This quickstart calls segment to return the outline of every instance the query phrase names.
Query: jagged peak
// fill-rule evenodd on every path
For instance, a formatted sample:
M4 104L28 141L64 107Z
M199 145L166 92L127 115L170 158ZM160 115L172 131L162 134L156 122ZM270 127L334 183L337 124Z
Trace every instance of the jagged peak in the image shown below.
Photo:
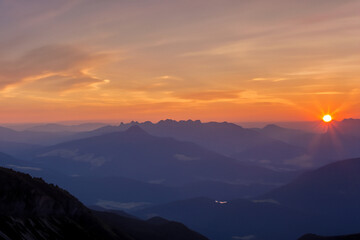
M159 124L176 124L180 123L185 124L200 124L203 123L199 120L190 120L192 119L184 120L180 120L178 121L170 119L165 119L167 120L160 120L160 121L156 123Z
M283 129L283 128L275 124L269 124L264 127L262 128L265 129Z
M150 135L138 125L133 125L129 127L125 132L125 133L135 135L135 134L138 135Z

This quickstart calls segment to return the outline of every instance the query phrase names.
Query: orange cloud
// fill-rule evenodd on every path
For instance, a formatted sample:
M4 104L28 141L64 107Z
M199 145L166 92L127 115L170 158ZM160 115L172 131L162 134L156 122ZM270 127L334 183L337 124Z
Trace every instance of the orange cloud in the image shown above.
M342 108L341 116L360 117L359 106L360 95L359 44L360 38L358 9L360 5L359 1L336 1L320 0L316 1L286 0L251 1L221 1L211 0L183 1L65 1L25 1L20 4L15 1L4 1L4 7L0 8L1 23L0 58L0 106L2 110L2 119L50 119L54 120L66 118L93 119L98 117L120 119L158 120L164 118L184 119L188 118L228 120L267 120L306 119L314 115L316 120L319 109Z
M205 101L212 100L216 100L235 99L239 97L239 95L240 91L235 91L217 90L211 90L207 91L196 91L180 93L175 93L174 95L179 98L183 99L194 100L207 100Z
M101 83L103 80L90 73L89 69L92 69L106 61L107 56L104 54L93 54L78 47L67 45L48 45L30 51L21 57L14 61L0 62L0 86L5 92L12 91L25 85L31 89L31 85L35 85L37 89L61 91L90 85L96 83ZM42 83L40 85L35 83L38 82Z

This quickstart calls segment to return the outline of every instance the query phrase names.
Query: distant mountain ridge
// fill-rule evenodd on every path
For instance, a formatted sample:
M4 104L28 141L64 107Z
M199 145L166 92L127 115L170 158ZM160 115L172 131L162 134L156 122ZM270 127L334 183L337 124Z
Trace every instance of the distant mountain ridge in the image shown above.
M346 119L340 122L333 122L329 124L329 133L315 133L281 127L273 124L268 125L261 129L247 129L235 124L226 122L211 122L203 123L197 120L176 121L169 119L153 123L148 121L144 122L138 122L122 123L118 126L108 126L85 133L80 133L77 137L81 138L85 137L101 135L106 133L124 131L132 126L139 126L149 133L155 136L170 137L183 141L189 141L222 154L236 158L241 161L273 168L286 169L307 169L321 166L336 160L353 157L357 157L360 153L358 146L360 143L360 129L360 120ZM353 132L349 129L355 129Z
M81 138L99 135L112 132L121 132L133 126L139 126L146 131L154 136L167 137L171 137L178 140L192 142L206 148L224 155L237 158L238 160L262 166L267 166L285 168L296 168L296 163L292 164L282 163L284 159L300 157L305 154L304 150L300 147L294 146L286 142L265 135L252 129L247 129L235 124L226 122L211 122L203 123L198 120L176 121L168 119L153 123L148 121L140 123L138 122L122 123L118 126L108 126L86 133L81 133L76 137ZM262 148L268 149L269 154L273 149L289 153L280 160L275 157L268 154L258 155ZM277 159L273 165L274 159Z
M156 123L148 122L138 122L122 123L118 126L104 126L91 131L79 132L68 132L66 128L75 126L60 126L56 125L40 126L40 131L14 131L10 129L0 129L0 140L7 141L45 145L51 145L69 141L87 138L115 132L122 132L133 126L139 126L151 135L161 137L170 137L180 141L191 142L226 156L251 164L280 170L293 169L308 169L318 167L334 161L346 158L357 157L360 153L358 146L360 142L360 131L356 130L360 128L360 121L352 119L346 119L340 122L332 122L329 126L330 132L325 134L313 133L280 127L272 124L260 129L247 129L232 123L224 122L210 122L204 123L198 120L176 121L168 119ZM0 150L26 158L26 153L30 152L31 148L23 154L17 154L17 150L21 150L21 146L13 146L12 150L6 151L0 145ZM11 148L11 144L3 144L7 147ZM43 132L47 127L50 132Z
M134 126L122 132L115 132L68 142L45 148L38 152L34 161L49 167L55 168L69 174L108 176L121 176L144 181L151 181L160 180L171 183L188 183L193 181L208 180L213 180L243 183L245 182L262 181L278 183L290 178L292 173L274 171L264 168L243 164L236 160L208 150L190 142L186 142L167 137L157 137L149 134L138 126Z
M222 235L226 235L228 239L239 239L248 237L254 240L296 238L308 232L324 235L340 235L358 231L360 211L359 205L360 199L360 158L338 161L342 156L351 157L360 154L360 141L356 131L358 120L346 120L329 125L328 131L322 134L312 133L270 125L260 129L242 129L227 123L202 123L198 121L177 121L167 120L154 124L150 122L125 124L115 127L104 127L91 132L77 133L66 137L83 138L36 149L35 158L28 162L19 160L0 154L0 165L41 173L53 168L59 170L59 176L66 178L60 184L78 195L90 200L87 203L101 206L143 204L144 209L134 211L137 215L149 217L157 215L182 222L202 233L223 240ZM288 160L309 161L302 156L311 156L312 166L325 166L305 173L286 185L255 198L244 200L237 197L240 191L249 191L254 185L287 183L295 176L284 170ZM229 132L237 132L234 138L255 139L253 145L250 140L239 153L228 156L208 149L220 139L224 139ZM209 147L188 141L178 140L179 136L201 142ZM287 235L280 233L284 225L293 231ZM218 145L224 151L231 151L237 148L235 144L226 149ZM185 199L192 199L165 204L163 202ZM149 223L160 223L162 219L152 219ZM154 134L145 131L143 126L148 126ZM154 136L170 133L175 136ZM111 219L117 218L111 214L105 215ZM122 192L126 192L127 197L121 197ZM207 135L209 142L203 142ZM97 194L91 195L92 189ZM259 167L261 164L269 168ZM355 130L351 132L352 125Z
M360 119L356 119L348 118L350 119L345 119L337 124L337 127L342 130L340 131L344 134L345 134L353 136L360 137Z
M16 131L9 128L1 127L0 125L0 141L5 142L11 142L35 145L49 145L61 142L72 138L70 136L74 133L64 132L44 132L26 131L28 130L22 131Z
M66 125L53 123L49 123L47 124L36 125L26 129L27 131L40 132L83 132L90 131L103 127L108 125L104 123L85 123L73 125Z
M300 167L302 165L308 168L316 168L338 160L349 158L360 157L360 130L360 120L349 119L345 119L339 122L334 121L327 124L321 123L326 132L322 133L312 133L299 130L285 128L274 125L269 125L261 129L257 129L258 132L266 136L281 140L296 147L292 150L287 148L288 152L284 149L285 154L281 157L286 157L287 154L296 154L296 152L302 149L304 155L293 158L284 159L289 163L298 163ZM261 146L256 149L261 152Z
M176 121L174 120L168 119L166 120L162 120L156 123L149 122L149 121L141 123L135 121L126 124L122 123L118 126L110 127L111 126L103 127L87 134L95 134L94 135L118 131L123 131L135 125L139 126L149 133L155 136L168 137L172 137L178 140L193 142L223 154L230 155L234 153L239 152L246 148L255 144L267 143L277 141L273 139L265 137L253 130L244 128L236 124L225 122L211 122L203 123L199 120Z

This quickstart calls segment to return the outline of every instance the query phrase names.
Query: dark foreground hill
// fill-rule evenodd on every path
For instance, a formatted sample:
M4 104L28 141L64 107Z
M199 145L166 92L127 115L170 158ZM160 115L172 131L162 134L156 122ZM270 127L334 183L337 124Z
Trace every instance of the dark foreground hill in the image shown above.
M299 240L359 240L360 238L360 234L355 234L343 236L331 236L327 237L323 236L319 236L314 234L307 234L298 239Z
M43 180L36 178L4 168L0 168L0 234L5 239L97 239L101 238L108 239L132 239L125 236L116 235L108 229L84 206L75 198L65 191L53 185L46 184Z
M141 220L134 217L127 217L121 216L117 214L109 212L95 212L95 215L101 219L105 223L116 233L124 231L129 234L132 238L142 240L206 240L207 238L193 231L189 230L186 226L182 224L177 222L169 221L163 218L157 217L152 218L146 221Z
M157 239L161 240L180 239L176 237L182 236L186 237L182 239L202 240L206 238L190 230L183 225L178 223L170 222L164 219L153 219L146 221L136 220L114 214L110 216L106 213L93 212L87 208L80 202L66 191L56 186L47 184L41 179L37 178L33 178L29 175L17 172L4 168L0 168L0 239L7 239L106 239L140 240Z

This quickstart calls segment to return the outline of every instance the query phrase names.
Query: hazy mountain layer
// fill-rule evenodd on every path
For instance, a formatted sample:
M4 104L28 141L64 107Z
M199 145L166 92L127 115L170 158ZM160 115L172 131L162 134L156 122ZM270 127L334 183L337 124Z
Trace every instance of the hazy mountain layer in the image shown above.
M319 169L304 174L292 182L258 198L251 200L216 201L209 199L191 199L147 208L136 212L139 216L148 217L157 215L182 222L213 239L221 240L247 236L253 239L295 239L308 231L322 235L342 235L357 231L360 224L360 209L359 205L360 199L360 159L351 159L330 164Z
M176 140L172 138L156 137L149 134L137 126L134 126L123 132L116 132L64 143L43 149L37 153L34 161L47 167L56 169L61 172L69 175L92 176L120 176L148 182L155 182L173 184L182 184L197 181L219 181L237 183L265 183L270 184L287 182L295 174L291 172L281 172L242 163L236 160L208 150L193 143Z

